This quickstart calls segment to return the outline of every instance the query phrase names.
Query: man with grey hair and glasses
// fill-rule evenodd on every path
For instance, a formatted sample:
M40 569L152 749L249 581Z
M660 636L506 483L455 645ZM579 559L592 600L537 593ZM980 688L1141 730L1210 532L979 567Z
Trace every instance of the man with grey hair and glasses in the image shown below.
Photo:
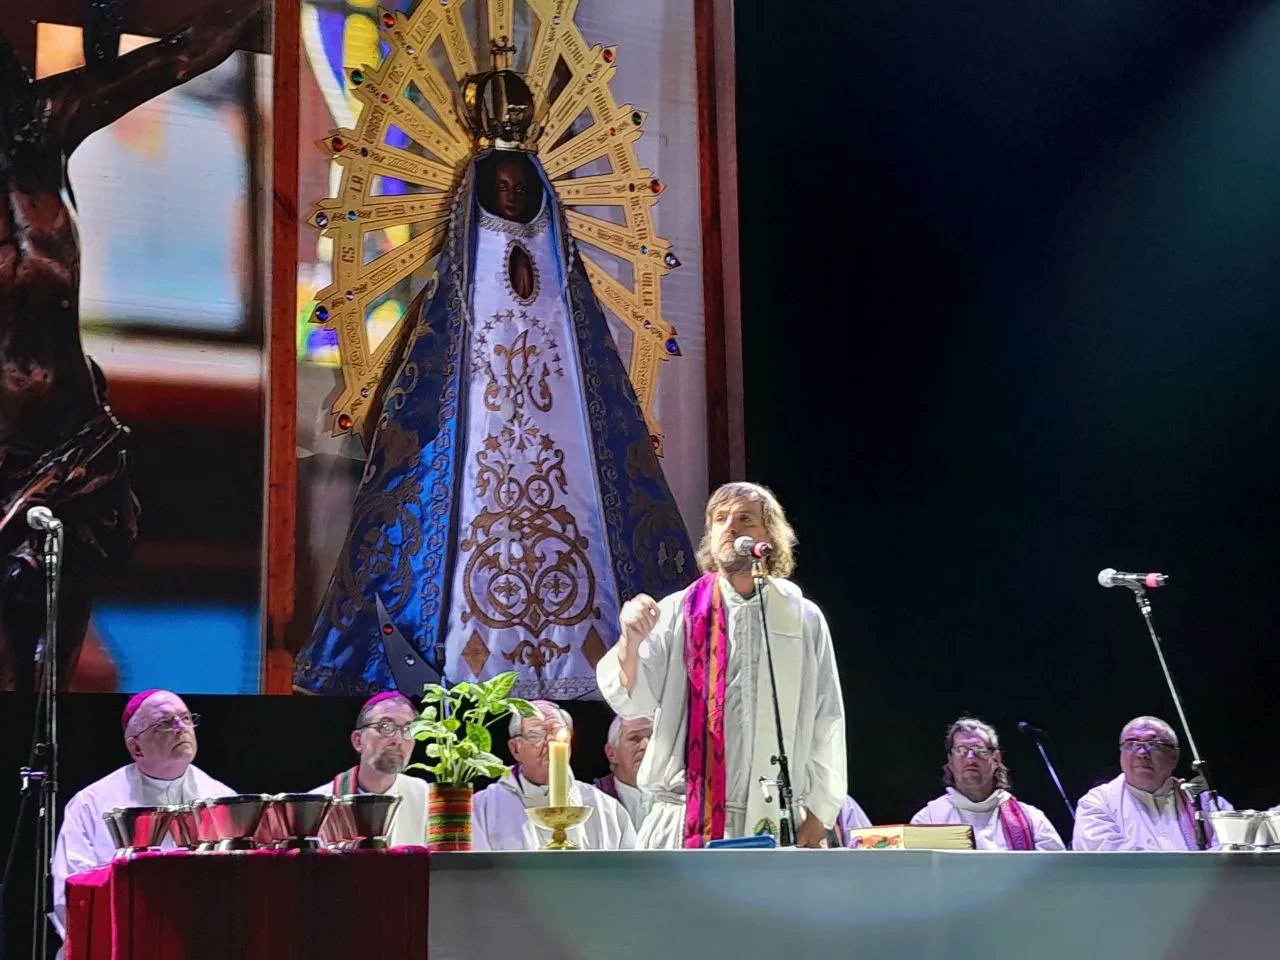
M547 806L549 802L549 743L556 739L572 744L573 720L567 712L551 701L530 701L536 712L533 716L523 718L514 714L510 720L508 749L515 762L498 780L475 795L472 813L472 850L540 850L551 836L549 831L535 824L526 813L527 809ZM627 812L618 801L589 784L575 780L569 771L569 805L594 808L585 823L567 829L567 838L583 849L628 849L635 846L635 832Z
M774 493L756 483L736 482L718 487L707 504L703 537L696 555L703 575L686 589L657 600L642 593L622 605L620 641L597 663L597 679L604 697L621 717L653 716L653 734L638 774L638 785L654 799L637 837L644 848L700 848L717 839L780 833L777 791L766 798L760 781L778 777L776 726L760 599L756 597L751 557L739 551L763 542L772 548L763 558L763 600L783 734L793 786L792 822L798 847L825 847L847 794L844 707L831 637L821 609L790 581L796 537Z
M944 794L929 803L912 817L911 824L966 824L972 826L976 849L1027 851L1034 850L1064 850L1064 844L1055 828L1043 812L1033 805L1017 800L1010 791L1010 777L1002 757L998 734L994 727L976 718L962 717L951 724L944 739L947 756L943 769Z
M1119 749L1120 775L1088 792L1078 801L1072 849L1088 851L1126 850L1131 851L1198 850L1193 802L1183 792L1181 780L1174 775L1180 758L1178 735L1167 722L1152 716L1139 716L1128 722L1121 731ZM1220 811L1234 808L1220 796L1215 805ZM1208 831L1209 844L1213 845L1212 831Z
M122 714L123 741L133 761L77 792L67 803L52 862L53 902L57 926L65 923L67 877L111 862L116 848L106 828L102 814L114 808L177 805L199 799L233 795L236 791L206 774L193 763L197 750L196 728L200 722L200 714L192 713L177 694L161 689L147 689L131 697Z

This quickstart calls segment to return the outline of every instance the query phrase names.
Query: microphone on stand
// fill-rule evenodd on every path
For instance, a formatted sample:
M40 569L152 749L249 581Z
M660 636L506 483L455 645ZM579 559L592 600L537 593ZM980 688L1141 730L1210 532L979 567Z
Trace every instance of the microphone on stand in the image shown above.
M1165 574L1156 572L1146 573L1137 573L1121 572L1111 568L1106 568L1099 572L1097 579L1100 585L1107 589L1116 586L1123 586L1136 590L1149 588L1153 589L1166 586L1170 578Z
M1036 740L1048 740L1047 734L1043 729L1033 726L1025 721L1019 721L1017 725L1018 731L1025 734Z
M1199 792L1194 825L1198 850L1207 849L1209 839L1204 817L1204 797L1208 797L1209 809L1217 809L1217 793L1210 776L1208 763L1200 753L1188 722L1183 703L1165 656L1161 639L1154 625L1151 600L1145 589L1165 586L1169 579L1166 574L1156 573L1137 574L1117 572L1110 567L1098 573L1098 581L1104 588L1123 584L1131 589L1156 653L1158 661L1175 707L1192 756L1191 768L1197 776L1192 781Z
M55 532L62 529L63 523L55 517L51 510L45 506L36 506L29 509L26 516L28 525L34 530L44 532Z
M744 535L734 540L734 549L737 555L761 560L769 556L773 551L772 545L765 541L760 541Z
M1048 739L1047 734L1043 729L1034 726L1025 721L1018 721L1017 730L1033 739L1052 780L1067 809L1070 819L1074 824L1075 818L1075 811L1063 787L1060 779L1048 755L1043 742Z

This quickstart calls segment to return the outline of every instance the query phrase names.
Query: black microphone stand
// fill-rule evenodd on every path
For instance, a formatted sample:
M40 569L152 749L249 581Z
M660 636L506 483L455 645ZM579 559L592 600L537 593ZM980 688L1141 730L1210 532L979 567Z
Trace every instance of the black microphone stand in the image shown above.
M1145 588L1140 585L1132 585L1136 602L1144 621L1153 644L1192 756L1191 766L1196 775L1192 780L1183 785L1183 789L1190 787L1191 791L1187 793L1187 800L1195 798L1196 814L1193 818L1197 846L1201 851L1208 848L1208 840L1204 817L1204 795L1209 797L1209 809L1217 810L1217 793L1211 782L1208 763L1200 754L1186 716L1182 701L1163 651L1162 642L1154 626L1152 615L1152 607Z
M31 752L28 764L20 768L21 788L19 823L29 799L37 799L36 819L37 824L32 925L32 960L45 960L49 955L49 916L52 912L51 868L58 832L57 816L58 658L57 633L60 581L64 531L60 522L44 528L42 558L45 577L45 632L38 642L34 659L39 668L41 684L37 699ZM15 831L15 847L11 847L5 869L6 879L12 866L18 837Z
M1074 824L1075 818L1075 811L1067 795L1055 768L1048 755L1044 742L1044 733L1029 725L1024 722L1019 723L1018 728L1033 739L1051 778L1068 812L1070 819Z
M777 754L770 759L778 766L778 778L771 780L761 777L762 786L776 786L780 805L779 818L779 847L795 847L795 826L793 822L793 789L785 743L770 641L768 630L765 603L762 588L765 578L763 559L752 557L752 573L755 596L759 603L764 642L769 675L777 742Z

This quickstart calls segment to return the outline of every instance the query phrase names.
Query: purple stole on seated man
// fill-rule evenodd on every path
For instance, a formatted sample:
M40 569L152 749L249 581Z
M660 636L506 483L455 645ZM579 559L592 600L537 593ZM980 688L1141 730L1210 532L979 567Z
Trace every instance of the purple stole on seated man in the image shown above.
M615 799L619 799L618 797L614 775L611 773L593 781L593 786L598 790Z
M684 848L700 848L710 841L724 837L726 810L725 732L724 725L728 650L725 606L718 574L711 572L705 574L688 589L683 606L685 633L685 663L688 680L688 730L686 746L686 800L683 844Z
M1002 830L1009 850L1027 851L1036 850L1034 829L1026 812L1011 793L1009 798L997 808Z

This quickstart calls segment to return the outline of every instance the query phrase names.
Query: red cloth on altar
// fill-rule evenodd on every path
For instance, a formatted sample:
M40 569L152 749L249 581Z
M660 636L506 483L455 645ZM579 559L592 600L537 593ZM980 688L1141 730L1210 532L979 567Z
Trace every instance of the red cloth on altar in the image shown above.
M426 960L429 856L425 848L406 847L383 851L269 851L200 855L183 851L143 854L67 879L67 960L280 960L292 957L309 960L347 960L370 952L403 960Z

